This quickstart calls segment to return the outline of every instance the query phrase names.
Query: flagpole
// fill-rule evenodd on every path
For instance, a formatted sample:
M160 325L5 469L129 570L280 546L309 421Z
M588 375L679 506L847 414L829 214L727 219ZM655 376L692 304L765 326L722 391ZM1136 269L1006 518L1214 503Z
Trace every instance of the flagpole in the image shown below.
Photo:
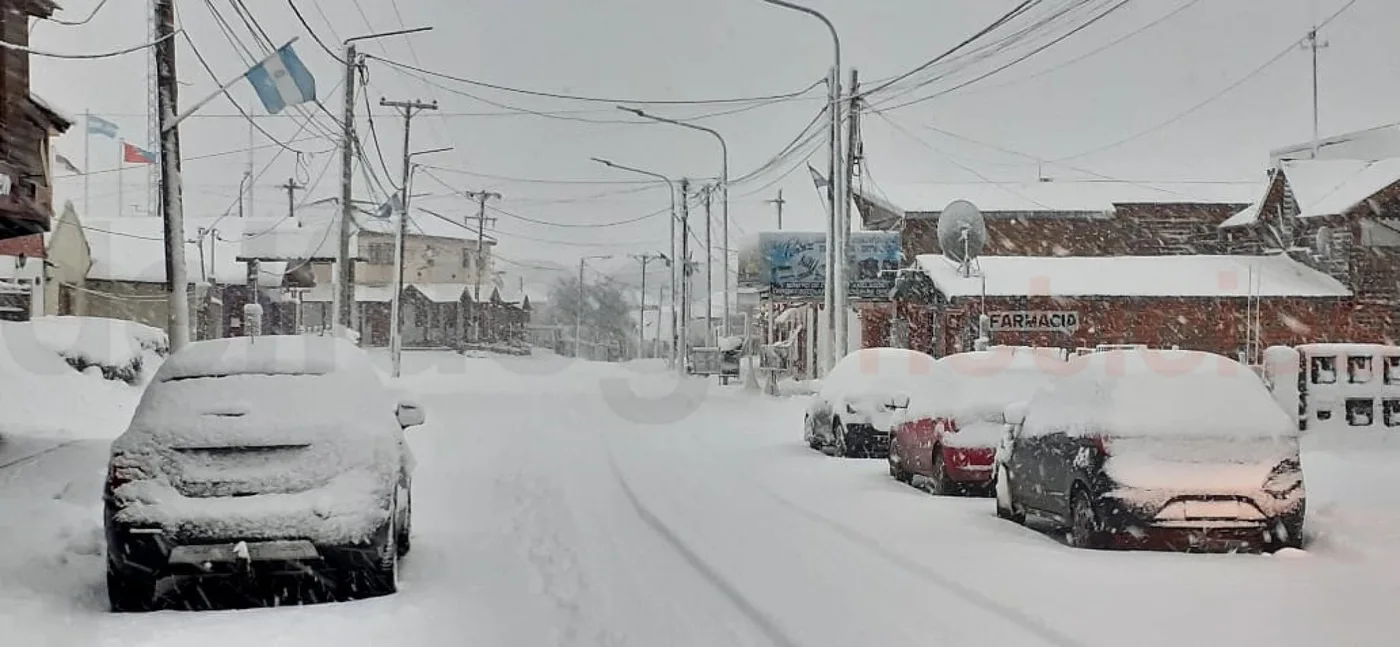
M118 158L118 172L117 209L116 214L119 219L123 216L124 186L125 146L124 142L118 141L120 148Z
M249 72L245 71L222 84L210 94L176 116L164 126L164 131L168 131L174 128L187 118L191 116L208 103L219 96L227 94L227 90L235 84L244 79ZM267 56L254 65L251 69L257 68L274 58L280 56L280 52L298 41L300 37L294 37L284 45L274 50ZM236 101L230 96L230 101Z
M83 217L91 218L90 195L90 174L91 166L90 159L91 115L90 110L86 110L84 114L84 167L83 171L84 181L84 212Z

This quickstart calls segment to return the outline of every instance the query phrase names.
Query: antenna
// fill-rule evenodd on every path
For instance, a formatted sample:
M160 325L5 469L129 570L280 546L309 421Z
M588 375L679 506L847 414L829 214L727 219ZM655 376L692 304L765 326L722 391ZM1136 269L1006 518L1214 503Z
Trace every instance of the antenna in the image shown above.
M941 212L937 227L938 240L945 256L959 265L960 272L963 277L971 277L971 262L979 256L985 246L987 235L984 217L978 208L970 202L963 200L958 200L951 203Z

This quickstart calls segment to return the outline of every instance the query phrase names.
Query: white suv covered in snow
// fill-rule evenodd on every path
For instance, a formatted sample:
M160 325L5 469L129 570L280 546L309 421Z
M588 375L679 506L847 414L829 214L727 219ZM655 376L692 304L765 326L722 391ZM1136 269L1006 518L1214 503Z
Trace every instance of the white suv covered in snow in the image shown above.
M412 457L405 442L404 429L424 422L419 406L393 398L365 353L344 340L329 337L269 336L193 342L166 361L147 387L128 430L113 442L104 500L109 598L114 611L145 610L155 605L159 584L184 577L240 576L253 574L312 573L363 596L394 593L399 559L409 547Z

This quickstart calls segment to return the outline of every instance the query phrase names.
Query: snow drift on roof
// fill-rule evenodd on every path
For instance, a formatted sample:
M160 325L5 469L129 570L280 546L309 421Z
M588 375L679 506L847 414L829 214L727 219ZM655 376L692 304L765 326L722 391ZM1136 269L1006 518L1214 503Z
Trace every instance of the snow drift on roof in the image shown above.
M1224 229L1247 226L1256 223L1259 217L1261 204L1256 202L1235 213L1229 218L1222 222L1219 227Z
M378 286L356 285L355 290L355 300L360 303L389 303L392 299L392 288L387 286ZM330 303L332 299L331 285L316 285L302 294L301 300L305 303Z
M1119 350L1080 356L1063 365L1063 375L1053 380L1030 401L1024 432L1029 435L1063 432L1074 434L1099 434L1117 437L1200 437L1252 439L1296 436L1296 426L1272 398L1255 372L1232 359L1204 352L1177 350Z
M1044 257L990 256L980 257L971 277L961 277L956 265L941 255L919 255L916 263L948 298L978 296L984 293L994 296L1141 296L1184 297L1243 297L1251 295L1250 276L1256 283L1252 294L1269 297L1338 297L1351 295L1349 290L1336 279L1301 264L1284 255L1254 256L1208 255L1106 257Z
M467 284L455 283L414 283L409 284L431 302L442 304L459 302L468 288ZM489 286L483 286L482 293L483 300L489 297Z
M266 336L228 338L193 342L171 356L162 366L153 379L158 382L187 378L244 374L323 374L347 370L375 370L367 355L348 341L336 337L306 335Z
M92 265L87 277L96 280L149 283L163 283L166 279L164 255L164 223L160 217L131 217L84 222L83 230L90 247ZM192 219L186 221L185 261L187 277L190 283L217 279L220 283L243 284L247 282L247 265L237 260L242 248L241 240L245 231L257 233L271 227L270 223L232 218L224 218L215 223L214 219ZM266 287L279 287L286 268L285 262L268 262L261 265L260 284ZM200 245L194 241L200 238L200 228L217 227L218 235L205 235L202 255Z
M1282 169L1300 209L1300 217L1312 217L1340 215L1393 184L1400 182L1400 157L1373 161L1359 160L1299 160L1282 162Z
M1145 184L1110 181L1052 181L1023 183L915 184L895 187L886 192L890 202L901 208L901 212L940 212L954 200L968 200L983 211L1031 212L1052 211L1096 213L1112 213L1115 204L1142 203L1156 204L1177 203L1247 203L1257 197L1254 183L1177 183Z

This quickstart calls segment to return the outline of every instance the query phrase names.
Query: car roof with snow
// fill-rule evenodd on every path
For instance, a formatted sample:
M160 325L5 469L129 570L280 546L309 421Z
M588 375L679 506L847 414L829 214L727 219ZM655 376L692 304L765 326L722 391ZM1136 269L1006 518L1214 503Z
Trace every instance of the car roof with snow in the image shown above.
M1029 435L1063 432L1072 435L1097 435L1165 437L1272 437L1297 435L1296 426L1271 396L1256 372L1231 358L1200 351L1139 349L1110 351L1075 357L1065 364L1063 375L1053 380L1030 401L1024 432Z
M908 414L911 418L952 416L961 419L981 419L1001 413L1007 404L1028 399L1053 378L1063 373L1067 362L1064 349L1000 346L981 351L972 351L945 356L936 360L930 387L912 392Z
M267 375L321 375L351 371L374 371L373 364L364 352L346 340L337 337L304 335L266 336L229 338L192 342L165 361L154 378L155 382L194 378L260 374Z
M931 356L915 350L896 348L865 348L850 353L834 366L822 383L822 392L829 395L875 386L886 387L902 386L910 380L923 378L931 374L935 360Z

